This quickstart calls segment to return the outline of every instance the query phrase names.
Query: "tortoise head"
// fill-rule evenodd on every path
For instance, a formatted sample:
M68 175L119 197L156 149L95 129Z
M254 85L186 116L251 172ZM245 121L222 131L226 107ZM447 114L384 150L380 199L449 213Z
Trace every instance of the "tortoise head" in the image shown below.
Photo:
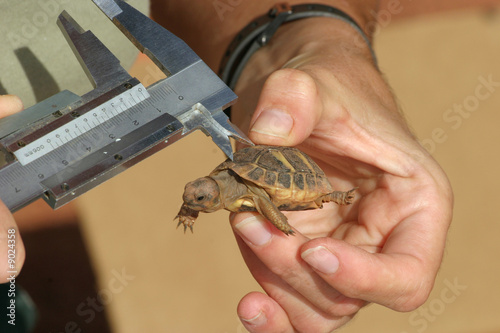
M183 198L185 204L190 208L197 211L212 212L222 208L220 200L220 190L218 185L215 180L209 177L204 177L188 183L185 187Z

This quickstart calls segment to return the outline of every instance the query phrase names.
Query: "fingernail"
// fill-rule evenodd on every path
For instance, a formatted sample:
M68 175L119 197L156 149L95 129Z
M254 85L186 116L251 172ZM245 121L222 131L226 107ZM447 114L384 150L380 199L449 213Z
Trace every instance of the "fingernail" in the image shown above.
M235 225L235 227L243 238L245 238L247 241L256 246L261 246L266 244L270 242L272 235L270 231L268 222L264 220L261 216L257 215L248 218L239 223Z
M263 325L267 323L267 319L265 315L261 310L255 317L248 319L240 317L240 319L246 323L251 325L252 326L259 326Z
M323 246L317 246L319 247L312 248L305 251L301 254L302 259L305 261L316 270L325 274L330 274L335 273L338 269L339 265L339 261L337 257L326 248Z
M293 120L291 116L285 112L281 110L277 109L269 109L262 112L257 119L251 129L253 131L262 134L283 138L287 138L292 130L293 124Z

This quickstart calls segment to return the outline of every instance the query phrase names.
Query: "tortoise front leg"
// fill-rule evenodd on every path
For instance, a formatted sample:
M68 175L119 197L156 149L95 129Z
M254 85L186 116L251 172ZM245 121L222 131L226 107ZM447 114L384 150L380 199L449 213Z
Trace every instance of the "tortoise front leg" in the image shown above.
M195 221L199 214L199 211L196 211L188 207L187 205L183 204L180 209L179 213L177 215L174 219L178 218L179 222L177 225L178 228L182 223L184 226L184 233L189 226L190 229L192 233L193 231L193 225Z

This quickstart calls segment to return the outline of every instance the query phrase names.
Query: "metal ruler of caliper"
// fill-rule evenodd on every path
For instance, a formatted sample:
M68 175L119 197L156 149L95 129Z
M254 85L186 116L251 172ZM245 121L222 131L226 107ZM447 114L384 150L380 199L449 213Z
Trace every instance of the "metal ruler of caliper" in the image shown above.
M146 88L137 79L133 78L120 65L119 61L97 38L91 31L84 31L65 11L58 17L58 24L95 88L81 97L69 91L63 91L19 113L0 120L0 198L12 212L42 197L54 208L59 207L193 131L199 129L211 136L213 140L228 157L232 159L232 148L229 137L247 144L252 144L239 130L230 123L223 110L235 102L236 96L183 41L123 1L119 0L92 0L121 31L166 74L167 78L159 81Z

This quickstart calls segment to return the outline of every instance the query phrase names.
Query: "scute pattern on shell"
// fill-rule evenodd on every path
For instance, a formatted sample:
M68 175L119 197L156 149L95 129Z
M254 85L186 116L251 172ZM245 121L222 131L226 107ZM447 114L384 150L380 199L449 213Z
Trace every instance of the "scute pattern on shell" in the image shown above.
M235 153L233 161L228 160L215 169L214 173L226 169L231 169L241 177L258 185L266 190L275 200L284 202L291 199L296 202L305 202L317 197L320 194L326 194L333 191L324 173L314 161L308 156L296 148L286 147L252 146L243 149Z

